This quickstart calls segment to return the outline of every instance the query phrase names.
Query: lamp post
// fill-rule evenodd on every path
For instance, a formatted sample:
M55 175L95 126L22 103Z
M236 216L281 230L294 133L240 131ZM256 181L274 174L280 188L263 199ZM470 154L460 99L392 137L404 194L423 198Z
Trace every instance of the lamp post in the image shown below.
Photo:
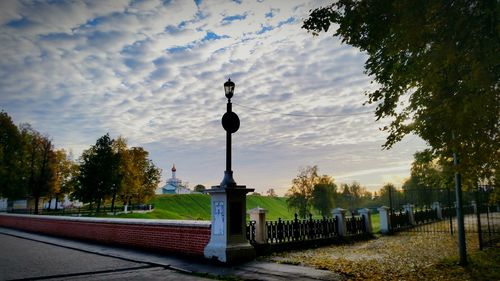
M224 83L225 96L228 98L226 113L222 116L222 125L226 132L226 167L223 179L219 186L214 186L209 190L205 191L211 196L211 233L210 240L204 250L204 257L211 259L215 259L224 263L236 263L242 261L253 259L255 256L255 251L246 238L245 232L246 224L246 194L255 190L242 185L237 185L233 177L233 172L231 166L231 135L239 129L240 121L238 117L232 110L231 98L233 97L235 85L230 79Z
M232 112L232 107L231 98L233 97L235 85L234 82L229 79L224 84L225 95L228 100L227 103L227 109L226 113L222 116L222 125L226 132L226 169L224 173L224 177L220 185L223 188L231 188L238 187L233 177L233 172L231 167L232 157L231 149L232 145L232 139L231 135L239 130L240 122L239 118L236 113Z

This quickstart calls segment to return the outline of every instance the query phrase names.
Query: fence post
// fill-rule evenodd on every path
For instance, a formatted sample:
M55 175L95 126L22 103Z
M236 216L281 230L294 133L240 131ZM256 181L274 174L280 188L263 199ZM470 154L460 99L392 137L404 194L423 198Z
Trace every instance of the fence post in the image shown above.
M390 233L391 227L390 220L389 207L385 206L381 206L381 207L377 209L379 211L380 219L380 231L382 234L386 234Z
M431 207L432 209L436 211L437 217L439 219L443 219L442 210L442 208L440 202L433 202L432 206Z
M406 213L408 214L409 222L412 225L416 225L416 223L414 218L413 207L415 207L411 204L409 203L404 205L403 206L403 207Z
M371 217L371 213L370 209L364 208L363 209L359 209L358 212L362 218L363 218L365 227L366 233L370 234L373 232L372 229Z
M338 232L339 236L343 237L347 236L347 229L345 215L346 210L341 208L334 208L336 209L332 210L333 217L337 219L338 223Z
M266 216L267 210L259 207L249 210L250 218L250 220L255 221L255 242L258 244L263 244L267 243L267 237L266 220Z
M472 200L471 203L472 208L473 206L474 214L476 214L478 213L478 207L476 201Z

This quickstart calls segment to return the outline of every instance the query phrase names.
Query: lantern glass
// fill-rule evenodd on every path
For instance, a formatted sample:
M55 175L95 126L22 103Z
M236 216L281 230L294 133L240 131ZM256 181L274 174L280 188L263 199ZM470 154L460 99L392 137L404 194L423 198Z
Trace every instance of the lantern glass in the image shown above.
M228 79L228 81L224 83L225 96L229 99L231 99L234 93L235 83Z

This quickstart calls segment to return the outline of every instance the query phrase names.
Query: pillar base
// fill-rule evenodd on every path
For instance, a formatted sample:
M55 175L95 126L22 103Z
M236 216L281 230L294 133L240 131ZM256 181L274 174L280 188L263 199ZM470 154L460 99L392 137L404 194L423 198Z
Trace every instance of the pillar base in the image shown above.
M246 193L254 191L254 189L247 188L238 184L235 188L223 188L216 186L205 192L211 195L211 212L212 216L211 235L210 241L204 250L204 254L205 258L228 264L233 264L251 260L255 258L255 251L246 238Z
M253 260L256 256L254 247L248 243L233 244L235 245L213 244L209 243L204 250L204 255L206 258L228 264L233 264Z

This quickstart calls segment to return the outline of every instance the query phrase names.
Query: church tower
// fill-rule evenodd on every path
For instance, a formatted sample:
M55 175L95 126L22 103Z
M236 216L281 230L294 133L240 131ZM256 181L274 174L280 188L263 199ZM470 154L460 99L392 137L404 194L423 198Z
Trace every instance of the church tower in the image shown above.
M175 176L176 172L176 168L174 163L173 166L171 170L172 172L172 179L176 179L176 174Z

